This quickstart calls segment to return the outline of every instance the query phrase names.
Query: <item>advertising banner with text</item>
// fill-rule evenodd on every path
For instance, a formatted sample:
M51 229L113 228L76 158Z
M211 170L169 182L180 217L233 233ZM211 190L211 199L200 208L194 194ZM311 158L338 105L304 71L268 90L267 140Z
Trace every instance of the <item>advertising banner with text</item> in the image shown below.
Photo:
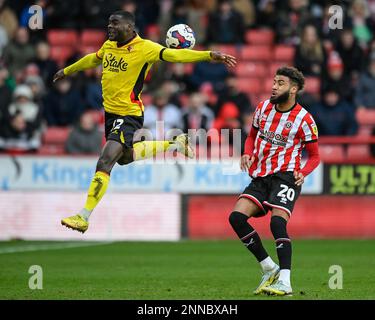
M111 174L110 190L121 192L176 192L190 194L238 194L249 184L251 180L247 173L239 171L239 159L232 160L201 162L193 160L167 163L135 162L126 166L115 166ZM37 190L60 191L83 191L87 189L94 173L97 159L93 157L67 157L21 156L17 157L1 156L0 161L0 190ZM323 187L323 167L321 166L307 177L303 186L303 194L321 194Z
M324 193L334 195L375 195L375 165L347 164L339 164L335 165L325 165L324 186Z

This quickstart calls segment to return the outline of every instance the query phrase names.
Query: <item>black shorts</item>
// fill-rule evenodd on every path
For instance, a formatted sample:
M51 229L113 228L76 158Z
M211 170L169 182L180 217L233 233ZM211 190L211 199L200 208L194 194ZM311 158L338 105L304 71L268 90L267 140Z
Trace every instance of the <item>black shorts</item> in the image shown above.
M126 149L133 147L133 140L135 132L143 127L143 123L144 117L132 116L123 116L109 113L105 112L105 134L106 140L112 140L120 142Z
M254 202L260 209L260 216L267 214L267 212L273 208L277 208L283 210L290 216L293 210L295 203L301 192L301 186L297 186L295 183L295 179L292 172L280 172L264 177L255 177L238 198L246 198Z

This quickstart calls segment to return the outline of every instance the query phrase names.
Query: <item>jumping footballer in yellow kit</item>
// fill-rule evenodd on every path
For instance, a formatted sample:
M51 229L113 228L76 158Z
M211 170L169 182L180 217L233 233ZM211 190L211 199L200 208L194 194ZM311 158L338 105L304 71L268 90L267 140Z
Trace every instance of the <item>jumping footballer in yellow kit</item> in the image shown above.
M106 143L101 152L96 168L96 172L89 187L85 206L78 214L62 219L61 223L67 227L83 233L88 229L90 215L105 193L109 183L111 170L116 162L121 165L125 165L134 161L151 157L160 152L165 152L171 147L188 157L194 157L194 152L189 142L188 136L184 134L178 136L172 141L144 141L133 144L133 137L136 131L142 128L143 124L144 107L140 96L145 78L153 63L157 61L179 62L183 63L205 61L211 61L224 63L230 67L235 67L236 59L232 56L214 51L197 51L185 49L169 49L149 40L143 39L135 32L135 18L131 13L124 11L117 11L110 16L108 27L108 39L96 53L88 54L75 63L57 72L54 77L54 82L76 72L102 65L102 80L103 102L105 113L105 131Z

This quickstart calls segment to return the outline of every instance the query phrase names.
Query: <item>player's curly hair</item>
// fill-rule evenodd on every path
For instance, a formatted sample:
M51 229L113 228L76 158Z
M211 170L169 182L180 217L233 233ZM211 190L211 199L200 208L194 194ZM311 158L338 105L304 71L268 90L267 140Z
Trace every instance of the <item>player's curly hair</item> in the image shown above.
M276 75L280 75L288 77L291 81L298 85L298 91L302 90L304 88L305 80L303 75L302 72L297 69L298 68L285 66L280 68L276 71Z

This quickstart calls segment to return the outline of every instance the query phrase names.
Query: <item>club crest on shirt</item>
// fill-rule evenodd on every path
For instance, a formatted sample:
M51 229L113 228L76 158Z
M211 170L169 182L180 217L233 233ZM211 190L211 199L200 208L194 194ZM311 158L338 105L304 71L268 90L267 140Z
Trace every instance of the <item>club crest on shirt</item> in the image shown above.
M290 130L292 128L293 124L294 123L290 121L286 121L285 125L284 126L285 129Z
M131 45L127 47L128 52L131 52L133 49L133 45L132 47Z

